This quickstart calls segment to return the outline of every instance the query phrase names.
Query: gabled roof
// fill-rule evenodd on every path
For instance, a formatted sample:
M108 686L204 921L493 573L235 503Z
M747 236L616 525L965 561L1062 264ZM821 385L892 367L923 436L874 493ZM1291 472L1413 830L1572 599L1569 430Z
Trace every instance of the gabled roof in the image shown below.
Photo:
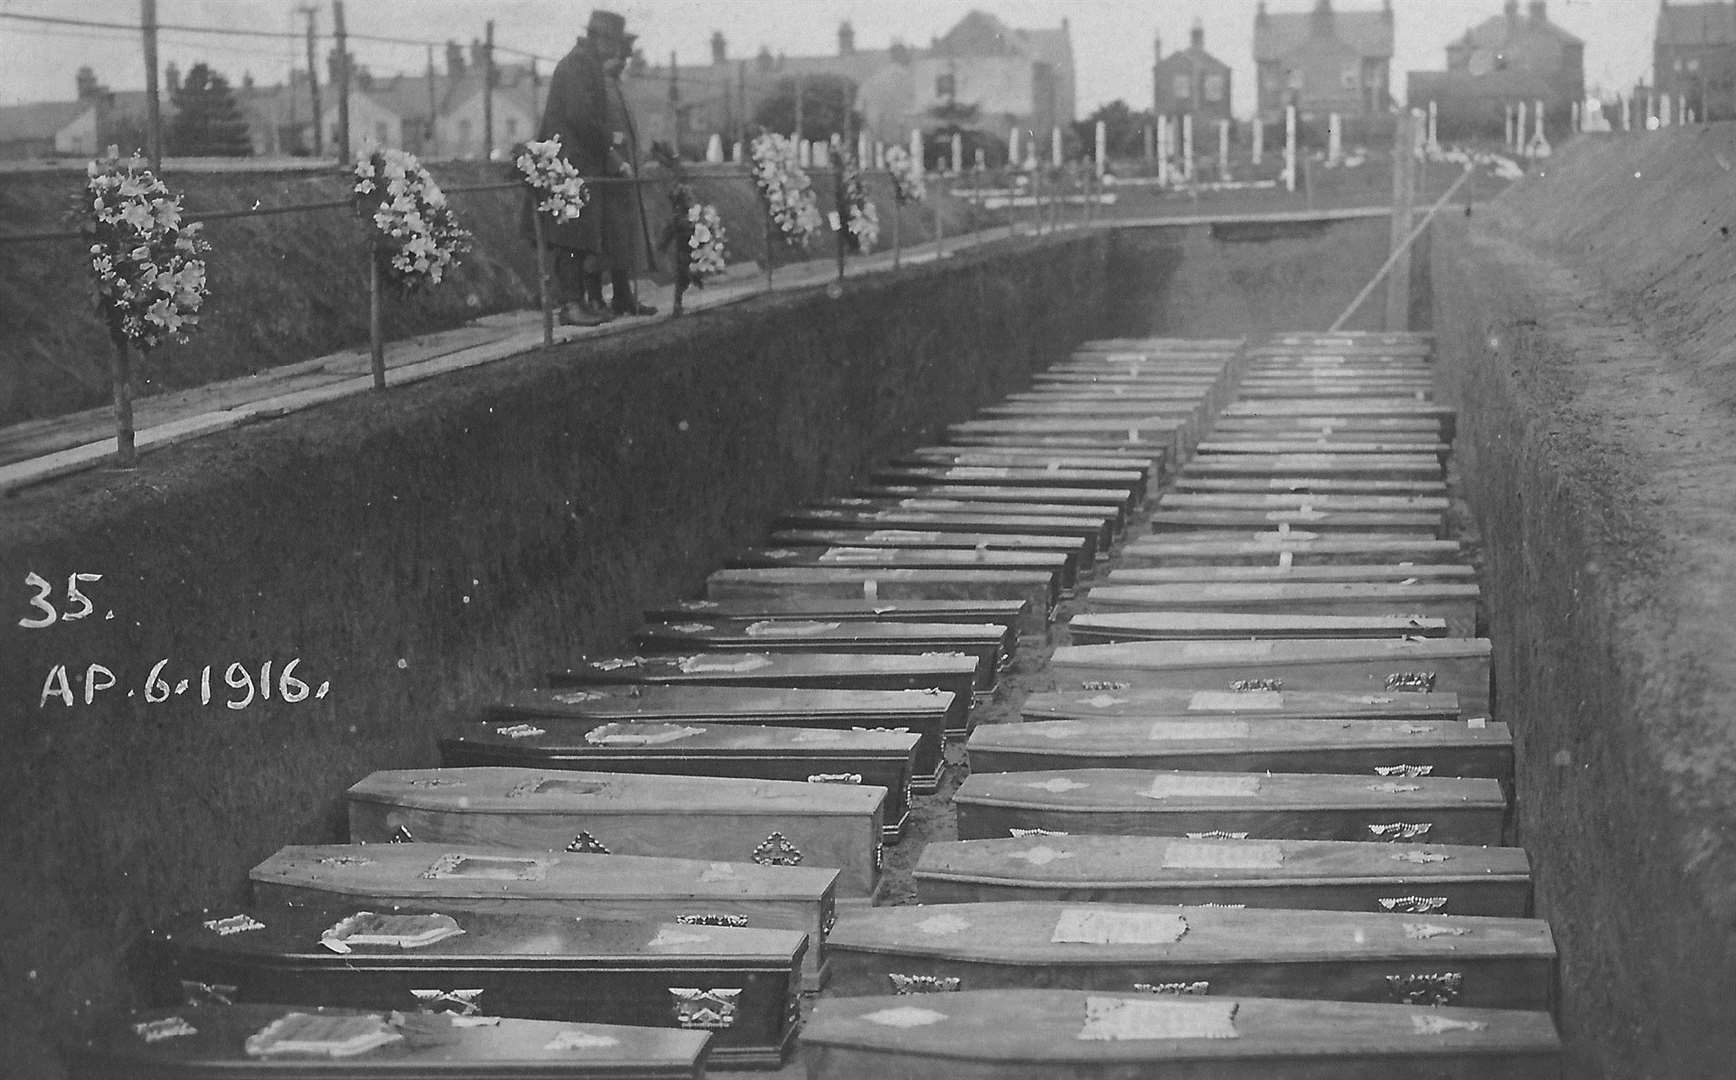
M1413 71L1408 73L1407 98L1410 105L1417 105L1430 99L1463 98L1487 98L1526 102L1551 98L1556 91L1546 76L1536 72L1509 69L1476 75L1457 71Z
M1211 54L1203 48L1192 47L1174 52L1159 60L1159 66L1167 68L1172 65L1190 65L1201 68L1228 69L1228 65Z
M1316 21L1321 16L1318 11L1269 13L1262 10L1255 20L1254 54L1257 62L1281 60L1314 37ZM1385 59L1393 56L1393 21L1389 11L1348 11L1332 10L1331 17L1332 35L1366 59Z
M1537 36L1551 37L1564 44L1583 44L1582 40L1547 19L1537 20L1528 14L1496 15L1467 31L1461 43L1477 48L1496 49Z
M1073 65L1070 31L1065 25L1058 29L1021 30L1009 27L995 15L973 9L945 34L934 42L931 53L938 56L978 56L1019 55L1060 68L1069 68Z
M1656 45L1661 48L1666 47L1721 45L1736 43L1736 7L1725 3L1688 4L1665 4L1660 7L1656 33Z
M0 107L0 142L35 140L50 140L63 128L84 113L96 107L94 101L75 101L71 102L42 102Z

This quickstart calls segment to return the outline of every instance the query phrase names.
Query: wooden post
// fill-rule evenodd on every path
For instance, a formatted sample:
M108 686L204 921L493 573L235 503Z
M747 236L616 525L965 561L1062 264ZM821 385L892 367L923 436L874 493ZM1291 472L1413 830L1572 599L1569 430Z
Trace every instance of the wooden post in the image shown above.
M1411 230L1412 202L1412 175L1414 160L1412 149L1414 117L1407 111L1398 113L1393 145L1392 180L1393 206L1389 235L1389 249L1396 252L1404 245ZM1388 277L1384 328L1389 332L1407 330L1409 322L1410 288L1410 260L1408 253L1396 260Z
M940 184L938 175L935 188L936 193L933 202L933 213L936 241L936 258L945 257L945 241L944 224L941 211Z
M349 105L351 82L347 48L347 33L344 15L343 0L333 0L334 40L337 53L337 119L338 123L336 153L339 164L349 164L352 159L351 151Z
M376 245L371 244L369 249L370 351L374 390L382 390L386 387L384 353L382 277L379 265L379 252Z
M146 89L146 136L147 152L152 170L160 174L162 168L163 146L158 77L158 28L156 0L142 0L142 26Z
M550 282L547 235L547 226L542 213L533 207L531 211L535 238L538 273L539 295L542 314L544 347L553 347L554 308Z
M840 148L835 142L831 147L831 165L833 170L835 214L837 222L836 237L836 251L837 277L840 282L844 279L849 221L849 211L845 178L845 162Z
M1296 106L1292 104L1285 107L1285 126L1284 169L1286 187L1289 192L1295 193L1297 181L1297 113Z
M893 239L894 269L900 268L901 264L902 245L901 240L902 200L894 199L894 212L892 217L893 233Z
M124 469L136 466L136 456L134 422L130 381L130 351L125 337L113 337L114 348L111 357L111 377L113 389L117 444L116 464Z
M313 133L312 151L316 158L324 157L324 139L323 116L319 80L317 72L317 52L315 28L316 7L310 5L300 9L307 17L306 45L309 85L313 119L312 123Z
M483 60L483 157L486 161L491 158L494 147L494 130L493 85L495 81L495 73L493 47L495 25L493 20L487 20L485 24L485 40Z
M766 282L768 291L773 288L774 280L774 247L776 242L775 227L767 211L765 225L766 253Z
M438 132L437 123L439 114L437 96L433 48L430 44L426 49L425 63L426 67L428 122L426 130L426 142L418 152L427 160L437 156L438 152ZM533 103L535 97L535 73L533 59L532 64ZM533 115L540 115L540 111L533 105Z

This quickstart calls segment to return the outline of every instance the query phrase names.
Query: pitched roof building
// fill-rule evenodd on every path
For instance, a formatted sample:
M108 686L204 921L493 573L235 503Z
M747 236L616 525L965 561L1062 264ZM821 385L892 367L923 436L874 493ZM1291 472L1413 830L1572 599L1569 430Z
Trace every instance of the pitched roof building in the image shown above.
M1278 119L1286 105L1295 104L1305 114L1337 113L1349 117L1387 113L1390 102L1390 64L1393 53L1394 17L1390 0L1383 0L1380 10L1335 10L1330 0L1319 0L1306 12L1270 12L1261 0L1255 17L1254 56L1258 72L1258 110L1263 119Z
M1155 115L1177 116L1189 114L1212 121L1231 118L1231 68L1205 50L1203 25L1197 20L1190 32L1189 48L1164 56L1160 39L1154 42L1153 96Z
M1509 108L1520 103L1532 108L1538 100L1544 102L1548 128L1563 134L1570 125L1573 103L1584 100L1584 46L1581 40L1549 20L1545 0L1531 0L1522 14L1517 0L1507 0L1504 12L1477 25L1447 46L1447 70L1409 73L1406 102L1413 107L1425 107L1431 100L1438 106L1440 134L1447 139L1502 136Z
M1694 115L1705 120L1736 119L1736 5L1725 3L1677 4L1664 0L1660 3L1654 43L1654 84L1657 92L1684 102Z

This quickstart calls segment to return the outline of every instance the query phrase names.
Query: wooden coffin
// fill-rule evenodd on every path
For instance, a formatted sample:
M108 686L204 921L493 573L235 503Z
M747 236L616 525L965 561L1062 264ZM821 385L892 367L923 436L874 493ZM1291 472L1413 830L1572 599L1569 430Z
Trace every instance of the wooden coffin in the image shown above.
M1458 696L1452 692L1370 694L1335 692L1201 690L1121 687L1112 691L1073 691L1027 695L1021 713L1028 720L1078 719L1247 718L1282 719L1347 719L1419 721L1460 719L1461 711Z
M1168 567L1191 565L1304 565L1456 562L1465 556L1459 541L1397 536L1378 539L1350 534L1332 535L1295 531L1287 533L1261 532L1243 539L1227 540L1194 537L1184 533L1133 539L1122 550L1125 565L1136 566L1151 563Z
M1297 564L1293 559L1289 565L1232 565L1132 566L1112 571L1102 580L1104 585L1144 585L1189 582L1318 582L1341 581L1364 582L1403 582L1415 581L1468 583L1476 580L1475 569L1469 565L1452 563L1400 563L1315 565Z
M831 938L831 996L1014 989L1030 986L1221 997L1254 996L1548 1011L1552 1007L1556 949L1544 920L1455 916L1397 920L1384 913L1028 902L896 906L842 914Z
M1127 417L1135 419L1158 416L1182 418L1191 423L1198 423L1205 413L1206 393L1190 389L1161 396L1149 394L1134 398L1109 396L1082 401L1048 396L1022 399L1003 399L1000 403L984 406L977 414L986 419L1071 420L1075 418L1097 419Z
M1302 839L1382 842L1397 838L1452 844L1500 844L1508 802L1499 782L1478 778L1397 777L1121 769L1042 770L1014 773L974 773L954 792L959 839L986 839L1012 835L1014 829L1126 835L1186 836L1191 833L1221 832L1267 839Z
M1196 998L1056 989L967 991L935 997L881 996L837 998L820 1003L802 1037L801 1055L811 1077L851 1080L896 1076L902 1080L1120 1080L1137 1077L1219 1080L1389 1080L1396 1077L1460 1080L1560 1080L1562 1047L1550 1016L1543 1012L1261 998Z
M972 700L977 660L967 653L886 654L882 655L825 652L801 653L761 653L594 657L582 659L570 667L549 673L547 681L556 688L640 684L858 690L932 690L951 694L963 707L948 712L949 731L965 732L971 723L968 707Z
M1212 439L1241 440L1287 439L1314 442L1388 442L1408 444L1434 444L1442 441L1438 424L1431 421L1409 421L1372 418L1311 417L1277 419L1244 417L1227 419L1212 426Z
M1224 477L1198 476L1179 476L1174 479L1173 490L1184 493L1316 493L1323 494L1421 495L1444 496L1448 488L1442 479L1378 479L1238 476Z
M1451 502L1443 495L1414 495L1291 493L1280 492L1250 493L1217 492L1209 493L1168 492L1159 497L1159 508L1171 510L1204 509L1260 510L1281 509L1298 509L1306 505L1322 511L1380 512L1402 512L1406 511L1445 513Z
M472 912L364 911L352 906L323 906L188 917L150 933L141 952L145 994L157 1005L240 1003L318 1003L349 1008L433 1011L542 1020L710 1030L712 1067L778 1067L794 1043L801 963L808 939L801 931L695 926L650 922Z
M617 723L689 726L694 723L734 726L764 725L835 732L865 731L915 735L918 739L913 766L913 791L932 793L943 768L944 730L965 727L968 703L947 692L807 689L616 684L530 691L488 707L484 721L493 734L469 735L473 746L505 740L525 753L548 752L556 760L577 761L574 742L592 743L583 735L598 726ZM808 754L795 754L796 768L811 768ZM848 772L841 758L821 772ZM515 764L510 761L470 761L462 764ZM697 741L698 736L683 736L678 742ZM774 774L767 779L793 779Z
M1385 456L1409 456L1429 454L1443 460L1450 452L1450 445L1443 443L1415 443L1392 441L1367 441L1296 438L1244 438L1235 440L1215 439L1201 442L1196 449L1201 456L1262 456L1296 454L1316 454L1340 457L1368 456L1377 458Z
M1096 718L981 725L970 737L967 749L971 772L979 774L1097 768L1303 774L1361 775L1405 780L1414 776L1488 778L1510 785L1513 775L1512 739L1506 724L1489 723L1474 728L1457 720Z
M1439 480L1443 475L1441 460L1430 454L1329 454L1299 452L1279 454L1215 454L1190 460L1181 470L1186 477L1249 477L1266 478L1285 477L1333 479L1357 478L1375 480L1395 480L1406 479Z
M886 789L882 839L890 844L899 841L908 818L920 734L909 731L772 727L753 724L617 723L559 719L537 724L484 721L458 736L440 739L441 763L450 768L489 766L682 776L696 776L867 785ZM938 759L929 772L925 793L937 783ZM933 730L937 740L941 729L938 717Z
M769 538L770 544L785 547L839 549L884 548L901 550L1059 552L1072 556L1070 572L1073 577L1092 569L1094 546L1077 537L1026 534L958 533L930 530L886 529L810 529L776 529Z
M1046 471L1081 470L1117 474L1130 473L1136 476L1136 493L1142 502L1154 488L1161 471L1151 463L1111 453L1093 455L1037 450L976 448L940 445L915 448L892 462L892 467L946 467L1038 469Z
M793 509L779 517L774 527L779 530L795 528L938 531L955 533L1036 534L1075 537L1087 544L1094 559L1104 557L1115 536L1111 522L1072 515L1003 514L978 512L944 513L877 506L866 508L859 507L815 506Z
M900 485L919 484L926 485L1097 489L1129 492L1135 501L1144 497L1146 470L1123 468L1116 469L1071 467L1062 465L1042 466L940 464L894 465L874 470L873 482Z
M1188 451L1197 439L1199 424L1193 409L1181 413L1158 411L1150 415L1108 419L1081 418L1072 420L1054 419L1012 418L973 420L947 425L946 432L947 441L967 444L978 438L1044 439L1077 440L1084 445L1100 442L1135 444L1149 441L1162 446L1171 457Z
M1410 640L1355 639L1283 640L1236 642L1150 642L1057 647L1050 662L1059 689L1118 690L1137 687L1200 690L1320 690L1369 693L1438 690L1456 693L1467 716L1488 715L1490 695L1490 643L1485 639L1451 638Z
M809 866L836 869L838 897L872 897L878 892L885 788L868 786L667 775L624 774L496 767L378 771L351 786L347 793L350 841L361 843L479 844L521 850L711 859L771 866Z
M1355 841L1259 841L1127 836L1031 835L1026 837L944 842L931 841L922 852L914 873L919 898L925 903L1007 900L1059 900L1363 911L1394 914L1445 914L1529 917L1531 905L1530 867L1524 849L1406 843L1378 844Z
M1404 399L1348 399L1312 398L1300 400L1272 400L1240 401L1227 406L1222 414L1228 416L1290 416L1327 414L1348 417L1382 416L1431 419L1440 424L1444 441L1451 442L1455 435L1456 411L1450 406Z
M1149 640L1229 640L1265 638L1444 637L1448 634L1446 619L1419 616L1363 615L1306 615L1252 614L1161 610L1155 611L1099 612L1076 615L1066 624L1070 644L1097 644Z
M794 546L760 547L741 550L726 556L722 563L728 568L841 567L1038 571L1055 575L1058 589L1063 594L1075 587L1079 570L1077 550L1008 549L983 546L972 548L867 546L863 547L836 546L818 547Z
M1287 526L1323 534L1366 533L1413 535L1426 538L1443 538L1445 526L1444 515L1437 512L1365 512L1320 510L1310 505L1292 509L1256 510L1204 509L1156 510L1149 519L1152 531L1162 533L1179 533L1193 531L1214 531L1236 534L1261 532Z
M999 671L1011 661L1019 636L998 624L896 622L690 619L676 622L656 622L643 625L632 635L635 647L650 652L742 652L817 651L872 654L963 652L976 658L975 690L980 694L993 694Z
M816 988L824 981L824 939L835 916L837 870L828 868L589 853L531 852L487 845L393 844L285 846L249 871L255 901L262 906L357 905L391 904L451 911L472 911L585 918L625 919L796 930L810 936L803 969L805 986Z
M660 1028L498 1018L482 1022L450 1015L368 1011L314 1006L237 1004L146 1010L119 1015L103 1024L69 1054L69 1075L76 1080L222 1080L290 1075L328 1080L368 1080L375 1077L424 1077L448 1080L699 1080L703 1075L711 1033Z
M1021 435L953 433L948 440L962 449L1018 449L1042 452L1082 452L1094 454L1115 453L1151 463L1155 467L1177 460L1180 452L1181 431L1146 427L1125 432L1075 435Z
M1353 399L1407 399L1423 402L1434 400L1433 380L1398 378L1381 379L1325 378L1250 378L1239 382L1236 391L1238 399L1246 401L1267 400L1304 400L1312 398Z
M706 579L706 596L715 600L810 596L873 601L911 599L972 599L1021 601L1028 605L1024 632L1041 633L1061 595L1060 574L1036 570L938 569L869 566L797 567L775 568L726 568L713 571Z
M1110 584L1089 589L1087 600L1093 610L1200 611L1334 615L1365 614L1414 614L1445 619L1451 637L1475 636L1480 589L1477 584L1430 580L1414 582L1407 578L1396 582L1315 581L1244 582L1226 581L1141 585Z
M1104 488L1030 487L946 484L869 484L856 487L854 497L878 500L896 500L899 505L914 509L967 510L976 505L991 507L993 512L1016 512L1027 507L1039 513L1076 512L1115 518L1118 530L1124 523L1125 515L1135 507L1131 489Z
M693 617L742 619L748 621L787 620L997 623L1016 635L1027 618L1026 606L1022 601L923 599L875 600L800 596L743 598L726 601L700 599L679 601L666 607L649 609L644 613L648 621L667 622L690 621Z

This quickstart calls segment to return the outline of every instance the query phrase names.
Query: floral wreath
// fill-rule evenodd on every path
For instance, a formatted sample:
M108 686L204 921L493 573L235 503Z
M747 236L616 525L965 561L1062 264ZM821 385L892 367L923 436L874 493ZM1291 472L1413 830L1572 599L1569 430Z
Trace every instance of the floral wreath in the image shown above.
M93 160L87 166L87 182L79 208L79 232L89 244L90 263L96 278L96 302L114 338L148 352L171 339L184 343L198 324L198 315L208 294L204 256L211 248L201 236L199 223L182 224L180 198L146 167L137 152L123 164L115 147L109 148L107 157Z
M533 209L551 217L558 224L576 220L590 199L590 191L576 167L561 155L562 143L557 133L545 141L530 141L521 145L513 160L519 179L538 200Z
M405 292L440 282L446 270L456 265L458 255L469 250L470 235L459 226L443 192L415 156L398 149L377 150L356 166L353 202L358 213L371 219L375 232L376 261L382 272Z
M926 194L925 179L921 168L909 152L902 147L896 146L887 149L885 157L886 166L892 176L895 198L901 204L923 201Z
M720 215L714 205L698 203L690 186L684 182L677 182L670 192L671 217L664 227L659 248L679 248L687 256L675 265L678 289L702 285L705 280L722 272L726 266L725 232Z
M847 213L845 227L847 240L852 250L867 255L879 238L879 225L877 211L864 186L858 162L853 158L839 154L836 164L841 171L840 200Z
M774 133L765 133L756 137L751 144L752 175L769 217L789 245L804 244L821 226L821 219L808 177L799 165L796 147L787 137Z

